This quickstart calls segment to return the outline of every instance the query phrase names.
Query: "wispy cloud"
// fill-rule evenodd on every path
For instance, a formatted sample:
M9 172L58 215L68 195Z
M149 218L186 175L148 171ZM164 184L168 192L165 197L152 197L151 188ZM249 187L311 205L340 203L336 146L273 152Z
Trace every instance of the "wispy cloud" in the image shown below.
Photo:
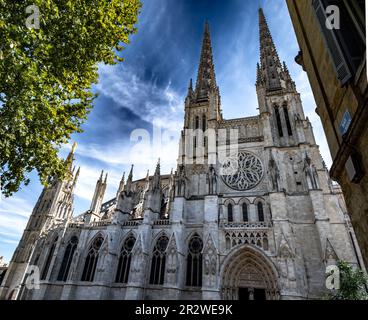
M150 123L159 123L164 129L173 130L177 130L179 116L183 111L183 97L176 92L172 87L169 79L167 85L163 87L158 85L155 79L148 79L144 78L144 70L137 66L134 70L127 66L112 66L100 65L99 70L99 76L100 80L95 89L102 94L113 99L118 107L124 107L129 109L144 120Z

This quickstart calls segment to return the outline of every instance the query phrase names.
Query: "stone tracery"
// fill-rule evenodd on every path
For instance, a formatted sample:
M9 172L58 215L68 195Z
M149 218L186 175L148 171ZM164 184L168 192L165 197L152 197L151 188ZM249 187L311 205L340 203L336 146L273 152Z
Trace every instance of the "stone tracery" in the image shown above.
M258 157L251 153L243 151L229 157L222 167L222 178L226 185L233 189L241 191L249 190L254 188L261 181L264 172L262 162Z

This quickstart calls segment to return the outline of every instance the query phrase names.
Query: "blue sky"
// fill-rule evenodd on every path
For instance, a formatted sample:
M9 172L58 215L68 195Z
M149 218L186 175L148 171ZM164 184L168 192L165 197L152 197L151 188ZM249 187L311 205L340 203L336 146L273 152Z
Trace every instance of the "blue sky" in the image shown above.
M178 136L182 127L184 102L190 77L195 81L205 20L209 20L217 82L220 88L224 118L236 118L258 114L255 86L256 67L259 57L258 6L262 5L281 59L285 60L301 94L305 112L312 122L317 140L321 148L321 153L327 164L332 163L320 120L314 111L316 107L306 74L293 60L299 50L286 5L284 0L195 0L145 0L139 20L138 33L131 37L131 42L123 53L125 63L114 66L99 66L100 81L93 89L100 94L95 106L83 128L85 133L72 136L78 144L76 152L76 165L81 166L81 173L75 196L75 215L88 210L96 182L102 169L109 173L108 184L105 200L113 198L123 172L129 170L131 162L136 164L133 178L143 178L148 170L154 171L156 161L160 156L162 163L162 173L168 173L174 168L178 152ZM0 199L0 255L10 260L33 208L42 189L34 172L31 183L9 199ZM148 131L155 141L162 135L162 145L138 145L134 137L143 131ZM71 147L71 142L59 152L64 158Z

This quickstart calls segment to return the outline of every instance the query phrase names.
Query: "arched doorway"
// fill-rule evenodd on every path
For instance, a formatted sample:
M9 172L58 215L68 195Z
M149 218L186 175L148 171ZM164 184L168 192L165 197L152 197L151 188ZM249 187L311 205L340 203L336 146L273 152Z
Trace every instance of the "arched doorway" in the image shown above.
M221 281L222 299L227 300L275 300L279 299L279 293L277 281L277 272L275 267L268 257L259 249L252 246L247 245L235 248L228 256L223 263L221 270L222 277Z

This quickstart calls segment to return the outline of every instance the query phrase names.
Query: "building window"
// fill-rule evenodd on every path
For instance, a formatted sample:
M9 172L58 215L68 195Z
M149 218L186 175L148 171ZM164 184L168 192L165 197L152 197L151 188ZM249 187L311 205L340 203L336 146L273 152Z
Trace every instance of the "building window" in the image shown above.
M88 254L86 258L83 272L82 276L81 281L86 281L90 282L93 281L98 260L99 256L99 252L103 243L104 239L102 236L98 236L93 242L89 249Z
M230 202L227 207L228 215L228 222L233 222L233 206Z
M325 40L326 44L336 71L337 76L343 86L356 72L364 59L365 51L365 34L364 1L358 0L313 0L312 3ZM337 5L340 11L340 27L338 30L325 28L327 19L326 8L331 5Z
M259 222L263 222L265 221L264 216L264 207L262 202L258 202L257 206L258 216L258 220Z
M53 242L50 249L44 266L43 269L41 276L41 280L46 280L47 275L48 273L52 258L53 257L56 246L58 239L58 237L56 237Z
M249 221L248 214L248 207L246 203L243 203L242 206L242 210L243 220L244 222L248 222Z
M134 246L136 240L134 236L130 235L124 242L124 243L121 249L119 260L118 267L115 280L116 283L121 283L125 284L128 283L131 262L132 250Z
M59 281L66 281L68 276L73 257L78 244L78 239L75 235L70 240L66 248L64 255L59 272L57 279Z
M188 248L187 267L186 281L186 285L192 287L202 287L202 259L203 241L198 235L194 235L189 242Z
M281 118L278 106L275 106L275 112L277 124L279 136L282 137L283 137L283 131L282 127Z
M283 107L285 119L287 127L288 135L291 136L293 135L292 130L292 129L289 116L288 109L286 104L285 103Z
M199 118L198 115L195 119L195 129L199 129Z
M207 116L203 115L202 120L202 127L203 131L206 131L207 127L207 122L206 117Z
M169 240L167 236L163 234L157 241L153 251L150 276L150 282L148 283L155 285L163 285L164 281L165 266L166 260L166 250Z

